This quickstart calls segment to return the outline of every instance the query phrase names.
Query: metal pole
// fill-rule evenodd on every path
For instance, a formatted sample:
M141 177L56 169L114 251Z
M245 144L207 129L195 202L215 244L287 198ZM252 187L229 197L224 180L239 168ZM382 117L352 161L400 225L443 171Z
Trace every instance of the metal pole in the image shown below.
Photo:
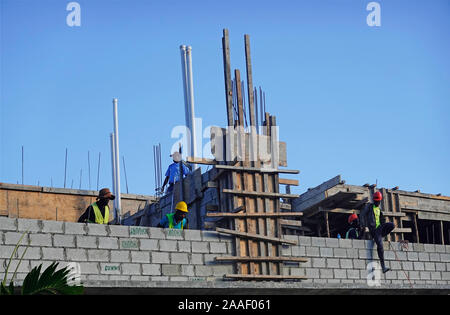
M187 62L186 46L182 45L180 46L181 60L182 72L183 88L185 107L185 122L186 126L189 130L191 129L190 122L190 115L189 111L190 109L189 105L188 92L188 81Z
M195 115L194 104L194 86L193 82L192 59L192 47L188 45L187 49L188 73L187 79L188 77L188 87L189 95L188 93L189 105L190 122L191 140L191 145L189 153L193 158L197 156L196 142L197 144L196 137ZM197 169L197 164L193 164L193 170Z
M115 159L115 147L114 140L115 138L113 133L110 134L111 152L111 160L112 180L112 188L113 194L116 194L116 179L115 174L116 176L115 167L116 166ZM113 211L115 211L116 207L116 203L117 197L113 202Z
M116 202L117 208L117 215L118 221L117 221L120 225L121 221L121 197L120 192L121 194L120 185L120 159L119 150L118 117L118 99L114 97L113 101L114 123L114 132L115 142L114 140L115 147L115 151L116 173L116 187L117 193L116 197L117 203Z

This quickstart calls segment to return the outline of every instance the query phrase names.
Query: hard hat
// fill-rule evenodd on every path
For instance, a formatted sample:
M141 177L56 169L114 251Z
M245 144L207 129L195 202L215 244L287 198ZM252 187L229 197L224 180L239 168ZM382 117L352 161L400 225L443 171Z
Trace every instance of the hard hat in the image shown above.
M374 193L373 196L373 200L376 201L381 201L382 199L382 194L378 191Z
M351 214L348 219L348 223L351 224L351 222L352 222L357 219L358 219L358 218L357 214Z
M187 213L188 211L187 204L183 201L181 201L177 203L175 209L177 210L181 210L179 211L185 212Z

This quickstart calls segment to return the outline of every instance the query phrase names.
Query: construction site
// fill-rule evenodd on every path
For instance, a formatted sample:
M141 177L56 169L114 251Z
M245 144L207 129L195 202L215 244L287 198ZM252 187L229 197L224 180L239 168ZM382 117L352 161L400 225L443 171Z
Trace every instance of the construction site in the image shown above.
M180 45L184 94L186 126L191 137L179 151L185 159L178 164L185 163L192 170L174 183L171 193L162 189L161 146L154 146L155 195L124 194L120 188L117 116L113 117L115 131L111 135L111 166L113 177L112 191L116 198L111 206L110 224L78 223L78 219L98 195L97 191L0 183L0 263L4 267L22 233L28 231L25 239L29 248L18 270L17 281L23 280L28 271L40 263L49 264L54 260L63 264L78 263L86 294L177 294L188 290L194 294L318 294L323 293L450 294L450 196L402 190L397 187L379 187L374 183L355 185L345 182L345 174L330 174L330 179L312 188L303 187L303 194L292 194L291 189L301 185L301 170L289 169L288 153L290 144L280 140L276 114L266 112L264 92L253 85L250 36L243 35L246 69L232 69L228 29L224 29L222 36L224 95L227 116L223 118L223 125L211 128L210 137L212 158L201 157L196 151L194 117L191 47ZM394 228L383 241L386 264L391 270L371 282L369 263L378 261L377 249L367 232L362 239L345 239L350 214L360 215L365 205L372 202L375 191L382 194L380 208L387 222L393 223ZM158 224L181 201L187 202L189 229L158 228ZM113 112L117 115L118 101L113 99Z

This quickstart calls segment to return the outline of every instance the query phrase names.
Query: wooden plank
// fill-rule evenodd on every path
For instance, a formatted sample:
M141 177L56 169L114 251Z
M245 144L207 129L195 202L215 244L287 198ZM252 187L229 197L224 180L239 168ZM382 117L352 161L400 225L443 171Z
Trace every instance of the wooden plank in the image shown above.
M393 228L395 229L391 232L394 233L411 233L412 231L412 229L410 228Z
M226 229L220 228L216 228L216 231L219 233L229 234L234 235L245 238L250 238L264 240L269 242L278 243L282 243L287 244L296 245L299 244L295 241L293 241L285 239L273 237L260 235L258 234L252 234L244 232L240 232L233 230Z
M255 213L257 212L249 213L235 213L225 212L222 212L218 213L207 213L206 216L209 217L243 217L241 218L250 217L298 217L303 216L303 213L295 212L279 212L267 213L269 212L261 213Z
M210 204L206 204L205 208L207 212L208 211L217 211L219 210L219 206L217 205Z
M222 42L223 56L224 69L225 91L226 96L227 114L227 120L228 126L234 126L233 114L232 95L231 73L230 60L229 34L228 29L224 29L223 32Z
M248 34L245 34L244 37L245 50L246 64L247 84L248 98L249 112L250 126L256 126L256 120L254 100L253 91L252 68L251 60L250 45L250 38Z
M247 280L295 280L304 280L309 279L305 276L294 276L274 275L253 275L233 274L227 274L223 276L225 277L224 278L238 279Z
M279 184L295 186L298 186L299 185L299 181L297 180L287 179L283 178L279 178Z
M292 208L291 204L287 203L280 203L280 209L285 210L291 210Z
M419 211L418 213L418 217L419 219L428 220L441 221L445 221L450 222L450 215L446 214L436 213L427 212Z
M219 169L223 169L246 172L254 172L269 173L273 173L294 174L298 174L301 172L297 170L280 169L276 169L265 167L267 168L261 167L263 168L255 167L245 167L241 166L221 165L216 165L215 168Z
M302 226L302 222L301 221L293 220L284 219L280 219L280 224L282 225L295 226L300 227Z
M385 216L398 217L405 217L406 215L405 213L401 212L385 212L387 211L383 212L384 217Z
M277 257L271 256L249 257L225 256L218 256L220 257L215 257L215 261L264 261L291 262L308 262L308 258L299 257L281 256Z
M273 198L296 198L299 196L296 194L287 194L268 192L264 192L246 191L227 189L222 189L222 192L237 195L241 195L246 196L244 195L253 196L257 196Z
M195 157L186 157L186 162L194 164L211 165L216 165L217 163L218 162L214 159L201 158Z
M244 120L243 103L243 99L242 95L241 84L240 71L237 69L235 69L235 77L236 89L238 104L238 125L242 127L244 127ZM241 152L244 156L244 152L241 151Z

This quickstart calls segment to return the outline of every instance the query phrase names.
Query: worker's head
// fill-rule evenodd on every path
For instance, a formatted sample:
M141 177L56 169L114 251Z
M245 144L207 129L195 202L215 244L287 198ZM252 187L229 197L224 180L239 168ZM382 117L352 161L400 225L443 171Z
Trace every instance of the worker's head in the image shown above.
M177 163L181 161L181 154L178 152L174 152L171 156L173 160L173 161Z
M348 223L352 226L358 226L358 218L357 214L351 214L348 219Z
M183 201L181 201L177 203L175 208L176 212L175 215L180 218L180 217L185 218L188 212L187 204Z
M99 203L108 204L109 200L114 200L115 198L115 197L108 188L104 188L100 190L97 199Z
M380 205L382 198L382 194L378 191L373 194L373 200L375 205L378 206Z

